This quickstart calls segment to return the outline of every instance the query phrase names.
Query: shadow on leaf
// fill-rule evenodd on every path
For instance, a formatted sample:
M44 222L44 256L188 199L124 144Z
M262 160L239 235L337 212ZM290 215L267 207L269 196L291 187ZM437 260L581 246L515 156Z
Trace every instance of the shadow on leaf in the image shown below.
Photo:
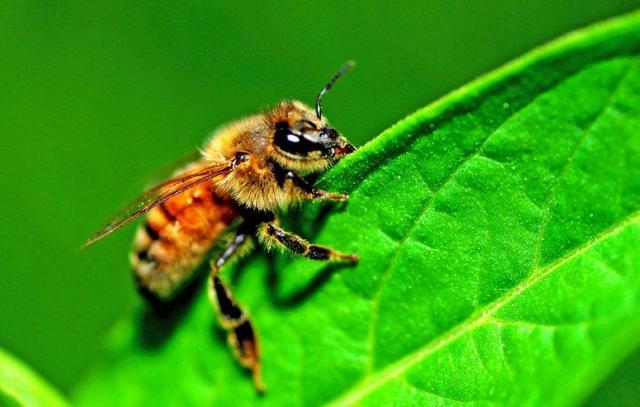
M141 292L141 294L147 301L147 306L140 316L140 328L138 331L138 341L142 349L152 350L158 348L169 338L186 315L193 304L194 300L201 292L204 288L208 268L208 262L205 262L200 268L193 279L184 287L176 297L169 301L161 301L151 295Z
M285 294L281 292L281 277L276 269L274 256L270 256L268 262L267 283L270 300L276 307L283 308L287 308L296 306L307 300L316 292L322 288L333 274L346 267L352 267L356 265L345 263L330 263L325 266L303 285L292 292Z

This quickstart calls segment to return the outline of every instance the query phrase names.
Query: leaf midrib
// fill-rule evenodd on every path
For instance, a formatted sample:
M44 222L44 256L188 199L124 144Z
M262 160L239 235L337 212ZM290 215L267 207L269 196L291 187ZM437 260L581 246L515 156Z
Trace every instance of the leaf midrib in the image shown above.
M376 333L378 322L378 310L384 287L390 276L396 262L402 249L411 237L425 215L430 212L440 193L459 172L465 165L476 157L481 154L482 149L500 127L527 105L520 109L511 113L505 120L488 133L486 138L469 154L466 155L438 187L432 191L431 199L422 209L408 229L406 233L400 241L389 262L383 272L379 284L377 285L372 305L371 320L368 337L370 356L368 360L366 371L367 374L372 372L375 366L375 355Z
M520 283L490 304L477 310L468 318L453 327L444 334L412 352L401 359L389 365L382 370L367 377L349 390L330 401L327 405L352 405L388 381L397 377L421 361L465 334L492 320L492 316L501 308L543 279L551 274L562 266L586 252L599 243L620 232L626 228L640 221L640 211L636 211L615 225L607 229L583 245L578 247L564 256L542 268L538 268Z
M377 312L385 283L387 282L402 248L411 237L424 216L433 208L436 200L441 192L467 164L475 158L482 155L483 148L490 141L500 128L524 109L546 94L572 78L589 67L603 61L597 61L554 84L543 92L537 95L531 100L512 112L500 123L487 133L486 137L458 163L436 189L431 191L432 195L428 202L420 211L399 243L384 271L375 291L372 304L371 321L368 337L368 341L370 353L364 375L369 375L375 369L375 348L376 340L375 333L377 329ZM550 218L550 205L554 198L555 191L564 173L568 169L581 145L591 132L594 125L608 109L629 72L633 62L629 61L625 69L600 111L591 122L588 127L583 130L580 138L574 147L569 158L557 176L553 187L545 203L543 223L537 240L533 266L534 271L539 265L541 246Z
M546 268L539 268L541 243L545 236L550 216L550 206L555 198L555 192L564 174L573 161L580 147L592 131L594 125L610 107L622 84L634 65L632 56L600 111L583 131L578 141L573 148L568 159L556 178L554 186L545 202L543 223L540 230L536 245L536 253L534 257L533 267L527 278L517 285L504 295L484 307L477 310L459 324L453 327L443 335L429 342L398 361L391 364L379 372L372 375L375 358L375 332L377 325L377 316L375 311L378 307L384 285L388 279L397 256L405 242L409 240L420 221L431 209L439 194L463 167L475 157L480 156L484 147L498 130L507 122L525 108L545 94L576 75L585 68L559 81L513 112L491 131L487 135L481 143L462 159L441 184L432 193L431 199L422 209L405 234L383 274L373 299L371 323L368 340L370 351L364 379L330 404L343 404L340 400L344 400L345 404L351 404L349 394L359 394L355 389L367 383L373 383L369 390L363 393L365 395L386 381L384 372L394 372L397 365L403 366L405 360L414 360L396 374L392 374L389 378L396 377L416 363L441 347L454 340L463 334L472 330L486 322L489 316L520 293L554 270L574 254L579 254L581 247L557 260ZM607 232L603 235L597 235L606 238ZM382 374L380 380L374 379ZM442 345L438 346L441 341L445 341ZM357 396L354 401L362 398ZM598 243L591 240L592 244ZM625 221L618 225L624 225ZM613 232L615 228L608 231ZM446 340L451 336L450 341Z

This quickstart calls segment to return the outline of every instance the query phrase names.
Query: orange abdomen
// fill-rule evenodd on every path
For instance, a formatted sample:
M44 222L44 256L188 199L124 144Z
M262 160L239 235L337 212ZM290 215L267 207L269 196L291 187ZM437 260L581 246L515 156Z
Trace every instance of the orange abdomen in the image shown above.
M131 256L131 262L136 281L140 288L149 292L160 299L168 299L175 295L180 287L191 277L222 233L235 219L238 215L230 197L215 189L212 183L207 182L192 188L168 200L149 211L144 224L138 228Z

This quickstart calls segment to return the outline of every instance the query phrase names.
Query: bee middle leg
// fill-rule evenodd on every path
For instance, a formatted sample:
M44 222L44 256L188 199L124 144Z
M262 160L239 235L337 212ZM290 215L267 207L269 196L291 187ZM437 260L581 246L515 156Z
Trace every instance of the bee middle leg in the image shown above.
M251 370L256 389L260 392L264 392L265 388L260 374L260 355L258 339L253 325L246 311L239 305L230 288L220 276L221 269L229 260L242 254L250 244L251 236L245 232L239 232L217 260L211 262L211 270L209 290L210 298L217 313L218 319L221 325L227 332L228 342L240 364L244 367Z
M290 181L290 187L298 193L305 199L321 201L331 201L344 202L348 200L348 195L346 194L330 192L315 188L302 177L290 170L281 170L286 172L282 175L278 175L285 178L283 179Z
M258 229L258 233L261 240L269 246L279 246L299 255L315 260L334 261L345 261L357 264L358 256L354 254L345 254L337 251L329 247L313 244L299 236L290 232L285 231L277 225L277 220L273 219L275 221L262 223Z

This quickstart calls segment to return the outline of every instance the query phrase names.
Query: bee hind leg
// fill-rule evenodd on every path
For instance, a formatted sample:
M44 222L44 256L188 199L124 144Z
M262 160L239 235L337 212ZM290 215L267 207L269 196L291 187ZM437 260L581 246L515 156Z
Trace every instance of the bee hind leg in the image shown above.
M263 393L265 389L260 370L260 356L258 339L253 325L247 313L236 301L230 288L220 276L221 268L231 259L240 255L250 245L251 237L245 233L238 233L220 257L211 263L212 268L210 277L209 288L210 298L217 313L218 319L221 325L227 332L228 342L240 364L244 367L251 370L255 386L258 391Z
M259 227L258 231L260 239L268 246L279 246L299 255L315 260L334 261L344 261L354 263L358 263L358 256L354 254L345 254L337 251L329 247L313 244L299 236L281 229L275 222L270 222L264 223Z

